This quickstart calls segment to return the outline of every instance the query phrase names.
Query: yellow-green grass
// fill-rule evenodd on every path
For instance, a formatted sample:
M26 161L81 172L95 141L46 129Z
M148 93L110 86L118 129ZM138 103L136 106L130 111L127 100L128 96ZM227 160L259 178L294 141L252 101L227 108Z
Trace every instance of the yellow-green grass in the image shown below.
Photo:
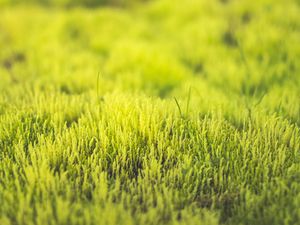
M300 46L300 6L297 0L277 1L266 0L252 1L159 0L139 3L116 1L103 7L93 8L78 1L71 7L67 1L45 1L41 4L32 0L30 5L2 0L0 11L0 224L42 224L93 224L97 225L132 224L194 224L297 225L300 220L300 78L299 70Z

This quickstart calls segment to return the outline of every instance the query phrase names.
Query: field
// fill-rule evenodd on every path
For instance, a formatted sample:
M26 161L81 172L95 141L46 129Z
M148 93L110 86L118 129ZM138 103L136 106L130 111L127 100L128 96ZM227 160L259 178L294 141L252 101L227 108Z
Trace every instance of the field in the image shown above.
M25 3L17 0L0 0L0 225L174 225L298 225L300 219L300 2L296 0L244 0L172 0L141 1L77 0L30 0Z

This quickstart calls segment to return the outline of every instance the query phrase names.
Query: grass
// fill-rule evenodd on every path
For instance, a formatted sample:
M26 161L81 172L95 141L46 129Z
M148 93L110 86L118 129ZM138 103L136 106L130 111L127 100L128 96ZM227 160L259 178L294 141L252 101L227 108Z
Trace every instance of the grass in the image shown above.
M71 8L70 1L41 4L22 5L12 1L0 1L0 220L0 225L63 224L142 224L261 225L296 225L300 220L300 84L299 68L300 48L299 42L300 32L299 2L294 0L280 1L263 0L255 1L178 1L163 0L134 3L122 8L117 5L95 8L83 7L78 0Z

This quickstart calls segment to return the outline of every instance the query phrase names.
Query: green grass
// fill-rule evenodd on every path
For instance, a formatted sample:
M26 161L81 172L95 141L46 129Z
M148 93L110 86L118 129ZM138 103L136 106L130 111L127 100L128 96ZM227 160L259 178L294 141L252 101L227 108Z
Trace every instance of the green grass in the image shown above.
M188 224L214 225L218 224L235 225L297 225L300 220L300 44L300 4L297 0L276 1L271 0L247 1L230 0L226 1L170 0L149 1L121 7L115 5L96 8L82 7L88 2L76 1L74 7L66 7L70 1L44 1L44 5L33 1L28 5L2 0L0 11L0 225L84 224L107 225L126 224L147 225Z

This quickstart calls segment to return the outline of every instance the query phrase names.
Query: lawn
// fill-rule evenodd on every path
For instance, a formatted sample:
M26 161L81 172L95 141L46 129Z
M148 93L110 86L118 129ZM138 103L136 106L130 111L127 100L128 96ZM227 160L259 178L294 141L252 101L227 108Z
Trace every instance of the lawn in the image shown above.
M26 2L18 0L0 0L0 225L7 225L218 225L298 225L300 220L300 2L296 0L210 0L157 0L151 1L123 0L31 0Z

